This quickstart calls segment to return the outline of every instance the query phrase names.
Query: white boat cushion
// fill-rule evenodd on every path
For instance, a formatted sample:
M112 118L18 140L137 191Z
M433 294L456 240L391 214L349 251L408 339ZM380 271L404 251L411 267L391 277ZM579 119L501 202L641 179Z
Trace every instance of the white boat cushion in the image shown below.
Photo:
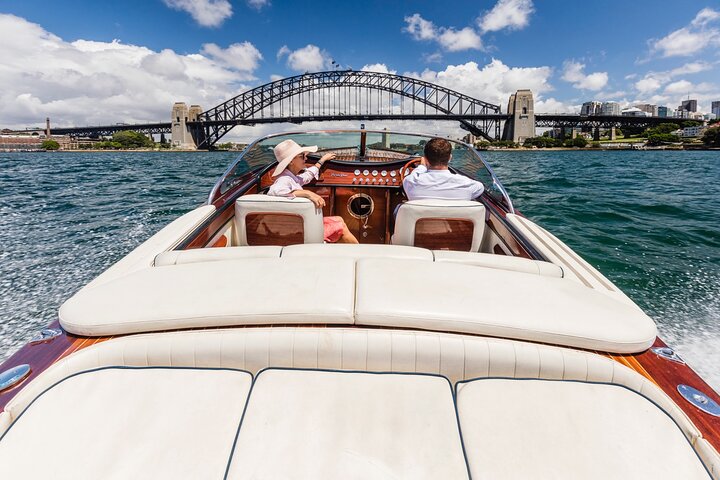
M248 327L239 329L219 329L167 332L119 337L77 351L59 360L26 384L7 404L0 416L0 433L27 408L39 394L62 379L79 372L110 366L124 365L131 366L219 367L246 370L254 374L271 367L355 370L400 373L427 373L444 376L454 382L482 377L509 377L609 383L624 386L649 398L675 420L707 466L717 472L720 465L720 457L670 397L651 381L617 361L594 353L546 345L483 337L420 331L382 329L307 327Z
M617 353L632 353L642 351L651 346L657 335L655 323L640 310L577 284L560 279L457 264L389 259L364 259L357 262L357 289L355 309L355 323L359 325L386 326L467 333L521 339Z
M422 375L382 374L292 370L267 370L260 373L253 388L230 465L228 479L320 478L325 479L464 479L468 478L456 417L450 384L445 378Z
M442 250L433 250L434 260L438 262L466 264L534 274L559 278L563 278L563 268L548 262L528 259L520 257L514 257L494 254L471 252L448 251Z
M195 263L158 268L148 268L90 289L82 289L62 305L59 311L60 323L65 330L78 335L100 336L196 327L260 324L315 324L319 323L340 324L353 324L355 262L350 259L339 258L325 259L321 262L313 258L262 258L216 262Z
M214 261L234 260L248 258L279 258L282 250L281 246L242 246L240 247L210 248L202 248L186 250L178 250L163 252L159 254L155 257L154 264L155 267L181 264Z
M481 203L474 201L430 199L408 201L401 205L397 213L394 231L391 241L396 245L414 245L416 222L421 219L434 218L442 218L463 219L472 221L474 226L472 243L470 251L479 251L482 242L485 225L486 208Z
M152 368L137 369L109 368L75 375L57 384L38 397L0 440L0 463L4 479L177 479L223 478L252 379L247 372L212 369Z
M709 474L681 430L669 416L644 397L626 388L614 385L542 380L482 379L458 385L458 413L472 478L513 479L640 479L655 480L661 478L688 479L710 479Z
M356 260L362 258L401 258L433 261L434 257L431 251L427 249L407 246L395 245L367 244L312 244L292 245L282 248L282 258L307 257L343 257L352 258Z
M248 245L245 224L245 217L251 213L285 213L303 216L304 234L304 243L323 243L324 239L323 218L322 210L316 208L309 199L297 197L291 198L257 194L241 196L236 200L234 221L236 238L232 244L241 246Z

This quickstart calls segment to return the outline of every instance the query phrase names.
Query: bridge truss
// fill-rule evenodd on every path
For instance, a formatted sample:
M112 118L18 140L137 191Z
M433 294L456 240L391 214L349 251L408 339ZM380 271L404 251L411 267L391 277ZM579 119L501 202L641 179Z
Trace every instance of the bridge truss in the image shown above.
M492 140L500 137L500 122L509 118L501 113L500 106L481 101L452 90L417 79L386 73L358 71L330 71L305 74L274 81L247 91L215 107L200 114L196 122L187 122L199 148L209 148L236 125L245 125L258 123L342 120L408 119L413 120L458 120L462 127L474 134Z

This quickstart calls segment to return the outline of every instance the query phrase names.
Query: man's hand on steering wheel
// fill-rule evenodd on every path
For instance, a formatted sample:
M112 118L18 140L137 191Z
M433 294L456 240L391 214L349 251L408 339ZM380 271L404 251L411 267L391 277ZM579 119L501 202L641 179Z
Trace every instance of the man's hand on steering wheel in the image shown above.
M407 162L400 170L400 182L402 183L406 177L413 170L419 165L423 165L427 166L427 160L423 157L416 157Z

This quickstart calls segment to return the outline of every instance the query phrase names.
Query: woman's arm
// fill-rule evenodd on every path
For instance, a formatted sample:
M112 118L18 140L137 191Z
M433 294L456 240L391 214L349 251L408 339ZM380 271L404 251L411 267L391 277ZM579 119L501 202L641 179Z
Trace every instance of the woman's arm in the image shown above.
M314 203L317 208L321 208L325 206L325 202L323 198L315 193L308 190L299 189L291 192L295 197L299 197L306 198L310 200Z

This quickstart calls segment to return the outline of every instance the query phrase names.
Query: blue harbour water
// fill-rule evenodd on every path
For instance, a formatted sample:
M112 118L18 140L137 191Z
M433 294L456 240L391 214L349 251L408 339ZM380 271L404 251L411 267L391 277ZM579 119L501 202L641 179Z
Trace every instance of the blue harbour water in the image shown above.
M552 232L605 274L659 323L661 334L716 390L720 390L720 152L586 151L484 152L521 212ZM218 176L236 153L113 152L103 153L56 152L52 153L0 153L0 361L8 357L38 330L56 318L59 305L81 287L173 219L203 202Z

